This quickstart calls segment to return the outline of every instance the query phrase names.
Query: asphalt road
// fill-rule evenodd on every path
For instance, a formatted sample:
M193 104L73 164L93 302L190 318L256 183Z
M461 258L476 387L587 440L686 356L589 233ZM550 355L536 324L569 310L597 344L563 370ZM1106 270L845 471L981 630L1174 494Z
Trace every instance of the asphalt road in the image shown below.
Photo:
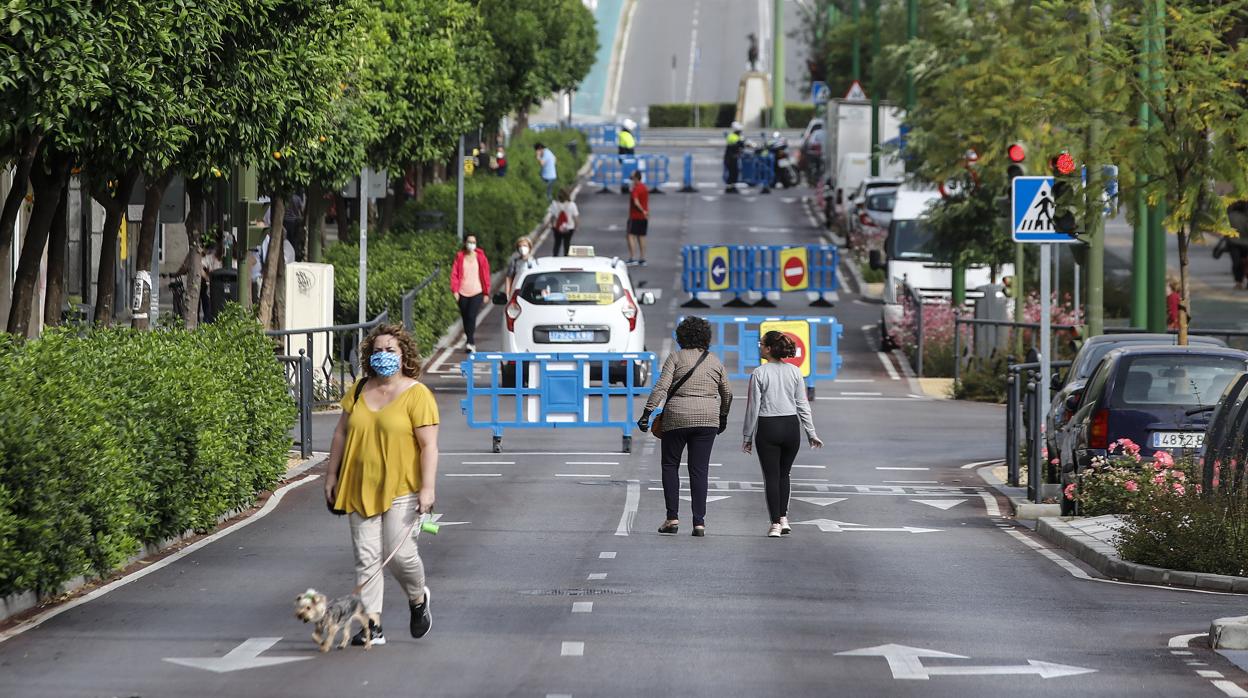
M442 413L439 507L446 525L438 536L420 538L433 592L434 630L420 642L404 636L405 607L393 580L387 578L387 647L317 653L290 604L307 587L345 593L353 584L347 524L324 511L318 479L290 490L268 516L135 581L0 643L0 695L17 697L196 696L1000 696L1223 696L1195 670L1215 671L1243 684L1248 677L1208 650L1176 657L1166 647L1171 636L1202 631L1212 618L1241 612L1232 597L1129 586L1081 579L1033 549L1050 547L996 512L997 501L965 464L1000 457L1003 412L997 407L922 398L904 375L891 378L870 331L879 309L846 292L831 313L844 324L843 366L839 381L819 386L813 412L826 448L799 454L792 507L793 536L768 539L758 464L738 448L742 401L714 452L707 538L657 536L663 513L655 440L638 433L633 454L620 453L619 432L579 429L507 432L502 454L491 454L489 432L467 430L457 407L464 386L451 357L429 379ZM646 311L649 348L665 352L680 299L676 262L682 244L719 241L799 242L816 239L798 191L730 197L706 191L654 197L648 266L635 276L664 296ZM576 242L623 255L624 196L583 194L583 223ZM164 661L169 658L219 658L258 637L265 658L291 658L293 662L221 673ZM863 656L843 653L887 645L921 648L926 658ZM498 347L501 317L491 312L480 335L482 349ZM790 298L780 312L809 312L801 298ZM333 416L317 419L322 440Z

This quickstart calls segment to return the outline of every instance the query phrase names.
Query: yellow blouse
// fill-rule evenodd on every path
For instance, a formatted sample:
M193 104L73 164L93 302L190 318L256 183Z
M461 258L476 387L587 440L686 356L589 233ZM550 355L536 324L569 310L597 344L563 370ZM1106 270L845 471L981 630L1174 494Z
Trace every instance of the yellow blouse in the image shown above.
M349 417L335 509L370 517L387 511L395 498L420 491L421 482L420 461L421 451L414 434L416 428L439 424L437 404L430 389L419 382L397 395L387 406L375 411L369 407L362 391L357 404L354 384L346 393L340 404Z

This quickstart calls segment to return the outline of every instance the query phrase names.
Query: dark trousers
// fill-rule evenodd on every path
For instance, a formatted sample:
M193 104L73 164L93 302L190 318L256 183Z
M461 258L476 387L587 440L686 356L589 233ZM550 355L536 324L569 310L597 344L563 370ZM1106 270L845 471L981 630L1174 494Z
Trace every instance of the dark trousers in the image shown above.
M1233 277L1236 283L1242 283L1245 279L1245 260L1248 255L1248 251L1233 242L1226 247L1230 257Z
M565 256L569 254L573 234L575 230L571 230L562 233L558 232L553 232L554 242L554 250L552 256Z
M725 165L727 169L727 175L728 179L727 184L730 186L734 185L739 181L740 175L740 161L738 157L732 156L725 156Z
M790 473L801 443L801 426L797 414L787 416L759 417L754 444L763 473L766 499L771 523L779 523L781 517L786 516L790 493Z
M688 465L694 526L704 525L709 471L709 460L718 429L711 427L690 427L665 431L662 437L662 451L661 458L663 487L668 519L679 519L680 467L682 453L688 448Z
M479 294L469 297L461 296L458 303L467 343L475 345L475 332L477 321L477 317L483 304L484 294Z

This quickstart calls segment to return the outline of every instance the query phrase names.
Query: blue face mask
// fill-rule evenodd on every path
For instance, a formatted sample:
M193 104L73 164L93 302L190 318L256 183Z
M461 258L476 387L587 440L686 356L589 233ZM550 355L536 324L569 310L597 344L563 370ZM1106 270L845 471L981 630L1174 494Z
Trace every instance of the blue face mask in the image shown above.
M388 377L393 375L399 371L400 365L400 359L398 354L386 352L374 352L370 358L370 365L374 372L382 377Z

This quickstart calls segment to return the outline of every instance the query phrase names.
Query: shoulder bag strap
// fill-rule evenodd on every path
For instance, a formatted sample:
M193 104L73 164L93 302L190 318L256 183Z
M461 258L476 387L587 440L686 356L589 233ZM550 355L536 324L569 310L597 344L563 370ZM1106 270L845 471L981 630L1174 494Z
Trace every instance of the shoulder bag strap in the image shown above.
M670 400L676 393L694 373L697 369L705 360L709 354L709 350L704 350L702 354L692 368L673 385L668 391L667 400Z

